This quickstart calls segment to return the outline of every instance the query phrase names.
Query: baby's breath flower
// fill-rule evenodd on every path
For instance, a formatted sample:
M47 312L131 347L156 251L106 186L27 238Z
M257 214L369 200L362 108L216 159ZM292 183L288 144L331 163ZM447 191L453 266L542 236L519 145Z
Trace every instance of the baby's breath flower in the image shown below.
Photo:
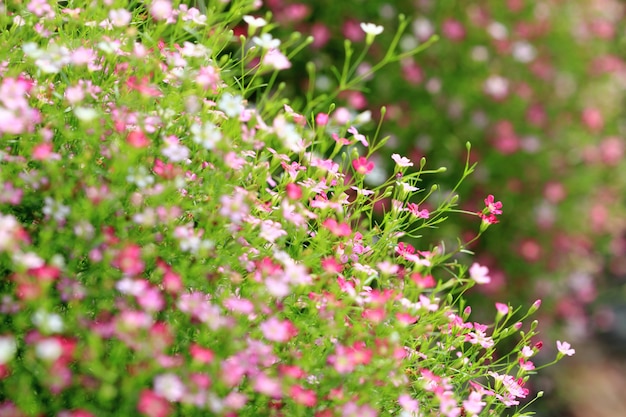
M279 39L274 39L270 33L264 33L258 37L256 36L252 38L253 43L262 48L267 50L276 49L280 46L281 42Z
M131 13L125 9L113 9L115 10L110 10L108 16L110 21L113 26L122 27L128 26L131 21L132 17Z
M217 104L219 109L223 111L226 115L232 118L239 116L244 109L243 101L243 97L239 95L235 95L228 93L224 93L220 98Z
M257 29L266 25L267 25L267 21L261 17L256 17L249 15L244 15L243 19L249 26L249 33L254 33Z
M362 30L366 33L366 44L369 45L371 44L376 36L382 33L384 29L383 26L378 25L371 23L360 23L360 26Z
M60 222L66 219L66 218L70 213L70 207L58 202L50 197L45 197L44 201L45 204L42 210L45 215L53 218L57 221Z
M215 125L208 121L201 125L197 124L192 125L190 129L193 135L192 140L196 143L200 145L207 150L211 150L215 148L216 144L222 140L222 134L220 129Z
M136 169L131 166L128 170L128 174L126 179L129 183L137 185L140 188L144 188L154 183L154 177L148 174L147 168L141 166Z
M80 106L73 109L74 113L77 118L83 122L90 122L96 119L98 115L98 113L94 108Z
M59 358L63 352L62 346L58 340L54 338L49 338L38 341L35 347L35 353L37 357L44 360L52 362Z
M60 315L53 313L49 313L42 310L37 310L32 317L32 322L42 331L46 333L59 333L63 331L64 327L63 321Z

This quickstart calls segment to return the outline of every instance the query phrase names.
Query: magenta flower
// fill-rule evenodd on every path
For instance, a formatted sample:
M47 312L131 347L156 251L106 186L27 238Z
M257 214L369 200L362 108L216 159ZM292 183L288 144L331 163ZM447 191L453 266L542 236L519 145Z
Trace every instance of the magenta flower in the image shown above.
M407 206L406 210L407 210L413 215L418 218L427 219L429 218L430 214L428 210L424 209L420 210L418 204L412 203L408 203Z
M490 194L487 197L484 201L486 206L491 214L496 215L502 214L502 203L499 201L496 202L494 196Z
M368 159L364 157L360 157L352 161L352 165L356 172L362 175L365 175L369 173L373 170L375 166L373 162L366 160Z

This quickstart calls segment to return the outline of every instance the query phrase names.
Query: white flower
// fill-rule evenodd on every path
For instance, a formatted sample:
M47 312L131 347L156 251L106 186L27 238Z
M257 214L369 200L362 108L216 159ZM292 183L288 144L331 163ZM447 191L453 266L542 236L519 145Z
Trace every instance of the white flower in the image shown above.
M131 22L132 16L130 12L125 9L113 9L115 10L110 10L108 16L113 26L122 27L127 26Z
M428 39L435 33L435 29L433 24L426 18L421 17L413 21L412 25L413 33L420 41L424 41Z
M207 150L215 149L216 144L220 142L222 138L222 134L218 127L212 123L208 121L202 125L196 124L192 125L190 130L194 134L192 139L195 143L199 144Z
M363 31L368 35L376 36L382 33L384 29L383 26L372 24L374 23L360 23L360 26Z
M260 17L256 17L249 15L244 15L243 19L250 27L253 30L264 26L267 25L267 21L264 19Z
M502 24L498 22L492 22L492 23L488 25L487 30L490 35L495 39L498 40L502 40L506 39L508 35L508 31L506 27Z
M398 154L393 153L391 157L396 163L399 167L409 167L414 165L408 158L404 157L402 157Z
M169 19L172 15L173 11L171 2L168 0L156 0L151 3L150 10L150 14L157 20L164 20Z
M518 41L513 44L513 48L512 53L513 57L518 61L524 63L528 63L534 60L536 56L536 51L533 45L527 42L523 41Z
M223 111L227 116L232 117L238 117L244 109L243 102L243 98L239 95L235 96L229 93L224 93L220 98L217 104L219 109Z
M63 351L61 345L59 341L53 338L49 338L37 342L35 349L36 356L47 361L53 362L60 357Z
M45 215L54 218L58 222L64 221L70 213L70 207L63 204L55 200L50 197L45 197L44 200L45 204L42 211Z
M10 335L0 336L0 365L4 365L8 363L14 356L17 349L17 345L14 337Z
M126 178L128 182L136 185L140 188L144 188L154 183L154 177L148 174L147 168L141 166L136 170L131 166L128 171L129 173Z
M180 51L182 56L195 57L205 57L210 51L204 46L200 44L194 44L187 41L183 43L183 47Z
M279 39L274 39L270 33L264 33L259 37L255 36L252 40L256 45L262 48L270 50L272 49L276 49L280 46L281 42Z
M90 122L97 118L98 116L98 112L94 109L92 108L79 106L79 107L74 108L74 113L76 117L80 120L84 122Z
M172 402L180 401L186 393L186 387L178 376L174 374L169 373L155 377L154 382L154 389L157 394Z
M496 75L492 75L485 81L484 86L484 90L486 94L496 99L502 99L506 97L509 91L509 82L506 78Z
M37 268L41 267L45 265L45 261L40 257L36 254L32 252L28 252L24 253L18 251L12 254L12 259L15 264L24 267L28 269Z
M167 147L166 147L160 152L165 156L172 162L179 162L187 160L189 158L190 150L186 146L176 143L169 143Z
M33 314L32 321L39 329L47 333L59 333L63 331L64 325L61 316L55 313L48 313L42 310L38 310Z

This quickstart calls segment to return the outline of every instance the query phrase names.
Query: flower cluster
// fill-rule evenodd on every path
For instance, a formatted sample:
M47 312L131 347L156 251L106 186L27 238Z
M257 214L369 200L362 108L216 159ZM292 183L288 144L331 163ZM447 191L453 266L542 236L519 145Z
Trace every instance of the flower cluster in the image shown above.
M626 64L617 45L624 34L623 19L626 7L616 0L562 2L555 0L533 2L520 0L471 2L453 7L434 0L369 1L355 8L352 2L297 0L275 0L265 4L286 31L298 30L315 38L310 48L294 58L294 67L303 67L308 60L314 61L315 80L300 95L311 94L311 89L329 99L313 103L312 110L326 111L330 101L376 115L384 105L386 122L381 132L392 137L372 163L377 167L368 175L369 184L376 184L396 168L386 157L392 154L405 155L416 161L427 155L430 162L459 175L465 140L472 139L475 161L480 161L480 170L459 192L464 210L473 210L484 196L495 189L514 221L505 222L472 247L499 278L484 287L484 293L493 298L514 295L521 302L543 297L557 316L551 319L564 321L571 332L581 338L593 328L588 306L614 285L622 285L626 270L621 260L626 252L623 195L626 184L622 178L613 174L626 168L626 142L620 121L623 116L623 83L626 73ZM428 238L450 241L450 236L462 236L470 242L473 222L458 220L428 231ZM328 63L345 61L346 74L353 74L355 83L347 83L343 72L332 72ZM451 175L437 181L443 190L453 189L457 176ZM387 30L398 25L396 15L405 14L403 33ZM496 212L482 212L485 223L496 222ZM598 270L620 278L606 283ZM358 57L353 48L361 45L369 52ZM433 181L425 178L422 187L428 189ZM367 165L361 162L359 172L367 172ZM507 294L507 289L515 287L515 294ZM383 68L381 62L396 63Z
M535 322L527 323L537 306L525 311L499 302L489 325L474 318L462 295L474 285L489 283L489 269L478 264L468 268L458 256L466 246L446 247L416 237L444 220L454 211L459 197L452 192L435 204L426 202L437 187L419 188L423 179L442 171L397 153L395 173L372 187L367 179L380 174L374 161L387 138L366 134L371 114L333 107L323 115L283 96L278 74L291 67L290 58L312 40L274 37L270 23L253 15L260 5L251 0L209 1L203 10L165 0L142 3L72 2L72 10L61 3L31 0L24 4L4 5L0 22L8 28L0 34L10 58L0 64L0 139L0 196L0 313L0 415L97 416L119 414L152 417L208 415L225 416L423 416L498 415L532 396L525 384L536 368L530 359L540 350ZM559 341L557 359L574 353L568 343ZM489 215L501 214L502 206L487 197ZM377 26L362 25L371 38L382 33ZM467 160L458 185L474 170ZM232 28L247 24L246 32L234 37ZM511 350L498 345L503 339L512 340ZM373 218L380 202L381 220ZM343 82L353 83L349 70ZM399 58L392 49L389 61Z

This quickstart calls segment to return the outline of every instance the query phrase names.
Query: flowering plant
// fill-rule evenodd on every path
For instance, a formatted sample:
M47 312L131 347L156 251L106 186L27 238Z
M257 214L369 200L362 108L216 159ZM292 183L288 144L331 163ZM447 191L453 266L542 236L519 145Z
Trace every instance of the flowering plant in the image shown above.
M311 41L295 35L286 40L273 37L270 20L250 15L259 5L249 0L211 1L201 9L160 0L140 4L73 2L71 7L35 0L23 5L3 4L1 41L6 46L0 66L0 256L2 324L0 328L0 414L13 416L200 415L372 416L383 415L425 416L498 415L531 395L524 384L536 370L531 359L543 345L535 339L537 322L527 323L540 302L525 310L496 303L492 325L473 319L463 293L473 286L490 282L489 270L476 262L469 268L455 256L468 250L461 242L455 248L422 240L417 248L406 241L445 221L449 214L464 213L476 218L477 238L501 215L502 204L489 195L484 206L470 212L457 209L458 194L420 187L425 177L442 171L394 154L394 174L377 187L368 187L363 178L377 168L372 158L388 138L365 134L370 117L329 106L326 114L307 111L314 103L331 102L334 96L310 97L306 105L287 100L276 77L291 66L291 58ZM347 88L359 77L349 63L338 73ZM373 205L389 197L392 202L379 221L373 217ZM409 54L390 50L383 64L421 51L418 47ZM468 156L456 188L474 170ZM575 352L567 342L560 342L558 359ZM232 26L245 21L248 33L233 37ZM378 26L362 25L369 37L380 33ZM512 349L502 349L503 340L513 340ZM435 198L439 202L424 209L425 201Z
M376 114L381 106L386 106L386 121L381 134L392 137L373 161L377 167L366 180L375 185L395 168L388 157L395 152L417 160L426 155L432 164L450 168L434 180L444 190L452 189L461 173L465 140L472 138L473 160L480 163L478 170L459 191L463 208L472 211L491 190L495 190L509 213L492 233L470 246L492 273L492 281L470 296L479 304L505 297L519 303L542 297L545 305L543 322L564 323L568 336L580 338L592 335L599 325L589 313L593 302L608 291L613 302L624 304L624 296L616 297L613 288L624 284L626 254L623 191L626 187L623 178L614 174L626 168L622 105L626 67L620 49L625 27L619 23L626 13L624 4L615 0L531 1L520 0L467 2L412 0L352 2L292 0L272 0L265 3L280 24L276 31L298 31L315 37L313 44L292 60L293 67L304 71L312 60L316 65L315 91L325 95L343 84L328 64L342 58L345 38L357 45L367 45L369 52L354 72L362 77L337 97L337 104ZM473 236L473 218L446 223L424 232L427 239L453 241L456 235L468 240ZM418 56L403 56L396 64L380 69L374 78L368 75L393 45L406 52L432 42L435 35L439 40ZM386 27L373 41L360 27L361 21L370 21ZM310 94L311 84L299 86L298 79L284 77L293 95ZM398 13L406 14L406 31L396 37L395 27ZM620 332L614 325L606 330ZM431 180L422 183L427 189Z

